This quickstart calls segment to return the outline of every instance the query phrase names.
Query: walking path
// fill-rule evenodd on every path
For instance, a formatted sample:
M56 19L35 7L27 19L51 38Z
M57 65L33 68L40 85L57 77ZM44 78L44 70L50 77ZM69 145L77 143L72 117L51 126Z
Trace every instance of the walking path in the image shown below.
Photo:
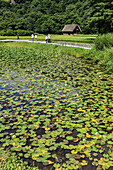
M51 42L48 44L59 45L71 47L77 47L87 49L91 49L93 46L94 45L86 44L75 43L63 42ZM24 42L37 43L42 43L43 44L47 42L43 41L38 41L24 40L12 40L8 39L10 40L6 39L8 40L0 40L0 42Z

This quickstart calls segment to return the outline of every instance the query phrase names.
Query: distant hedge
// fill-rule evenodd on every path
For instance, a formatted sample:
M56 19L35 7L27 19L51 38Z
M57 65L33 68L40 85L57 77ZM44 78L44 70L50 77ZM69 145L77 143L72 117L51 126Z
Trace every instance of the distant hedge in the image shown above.
M4 31L6 30L1 30L0 32L0 36L12 36L17 35L18 32L20 34L18 35L25 36L30 35L34 32L33 31L25 30L17 30L7 29L9 30Z

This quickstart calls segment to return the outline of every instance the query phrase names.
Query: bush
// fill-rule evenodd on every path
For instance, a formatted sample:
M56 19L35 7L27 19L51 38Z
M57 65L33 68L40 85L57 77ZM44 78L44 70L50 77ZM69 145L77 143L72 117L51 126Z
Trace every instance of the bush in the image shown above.
M96 38L94 44L95 42L95 48L98 50L105 50L103 49L113 47L113 34L111 33L107 34L104 34Z
M1 30L0 33L1 36L12 36L16 34L17 33L13 30L10 29L6 30Z
M10 29L9 28L6 32L7 37L8 36L12 36L15 35L15 31Z
M30 35L34 32L27 30L15 30L10 29L6 30L1 30L0 33L1 36L16 36L17 34L18 32L20 36L25 36Z
M113 71L113 48L106 48L104 51L93 49L90 51L86 58L88 59L89 58L93 59L93 60L98 66L98 67L102 69L102 70L105 69Z
M104 34L100 36L97 37L94 42L96 50L104 50L105 48L109 48L113 47L113 33L107 33L109 34Z
M26 30L25 30L16 30L16 34L19 33L19 35L23 36L30 35L34 32Z
M109 34L104 34L100 36L98 36L95 40L95 44L93 48L85 54L84 52L84 55L87 60L88 59L92 59L97 65L99 67L103 70L103 69L107 69L108 70L113 71L113 34L111 33L107 33Z
M1 30L0 32L0 36L5 36L6 35L6 31L5 30Z
M106 63L106 67L108 70L112 70L113 72L113 48L109 49L105 49L107 50L104 52L104 59Z

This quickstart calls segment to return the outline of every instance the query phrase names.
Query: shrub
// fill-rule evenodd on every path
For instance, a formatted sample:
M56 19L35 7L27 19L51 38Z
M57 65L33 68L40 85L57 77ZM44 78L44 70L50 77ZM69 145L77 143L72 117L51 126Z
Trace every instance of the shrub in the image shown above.
M16 36L17 34L18 32L19 34L19 35L23 36L30 35L34 32L27 30L15 30L9 29L7 30L1 30L0 33L1 36Z
M9 36L15 35L15 31L10 29L9 28L6 32L6 35Z
M34 32L31 31L25 30L16 30L16 33L20 33L18 34L22 36L28 35L30 35Z
M106 49L105 53L104 54L104 59L106 63L106 67L108 70L112 70L113 72L113 48L109 49Z
M92 59L102 70L105 69L112 71L113 71L113 34L111 33L107 33L109 34L104 34L100 36L98 36L95 40L95 44L93 48L89 51L86 53L84 53L85 58L88 59Z
M113 71L113 48L107 48L103 51L99 50L101 51L95 49L94 47L87 55L85 53L85 58L88 59L93 59L93 60L97 65L98 63L98 68L99 66L102 70L105 69Z
M1 36L12 36L16 34L16 32L14 30L10 29L6 30L1 30L0 33Z
M97 37L94 42L96 50L104 50L105 48L109 48L113 47L113 33L107 33L109 34L104 34L100 36Z
M0 32L0 36L2 36L6 35L6 31L5 30L1 30Z

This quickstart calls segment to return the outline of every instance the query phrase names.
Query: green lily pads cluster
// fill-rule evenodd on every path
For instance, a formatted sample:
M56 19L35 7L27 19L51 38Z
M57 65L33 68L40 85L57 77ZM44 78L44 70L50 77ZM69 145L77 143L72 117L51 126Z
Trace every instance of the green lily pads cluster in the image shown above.
M61 53L59 48L51 47L51 50L47 49L41 51L40 49L14 48L6 47L1 45L0 48L0 113L0 142L5 149L8 148L11 152L15 152L19 157L26 160L33 165L38 166L42 168L46 166L46 168L54 167L54 169L78 169L83 166L90 167L96 166L99 169L106 169L113 168L113 91L113 79L112 73L102 72L96 69L96 66L93 66L82 59L67 55Z

